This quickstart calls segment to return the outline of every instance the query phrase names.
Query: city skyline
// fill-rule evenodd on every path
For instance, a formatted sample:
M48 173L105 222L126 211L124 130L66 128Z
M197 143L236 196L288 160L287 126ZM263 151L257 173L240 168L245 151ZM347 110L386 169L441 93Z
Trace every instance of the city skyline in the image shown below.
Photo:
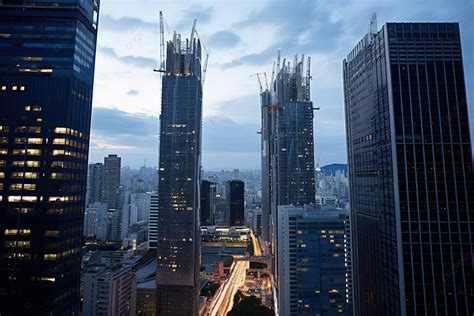
M387 5L380 7L375 1L351 2L341 6L324 1L313 4L305 1L293 5L288 1L249 3L230 2L225 4L206 2L179 3L142 1L143 9L134 1L122 1L118 3L104 3L100 20L92 129L90 162L97 162L111 152L123 157L123 165L135 168L145 164L156 167L158 160L156 154L160 88L160 78L151 70L158 67L159 48L158 43L158 11L163 10L166 22L165 33L174 29L189 34L188 26L183 22L192 17L198 19L198 31L210 55L203 104L203 169L208 170L231 169L260 169L260 136L256 134L260 127L260 112L257 79L250 74L266 71L269 78L271 73L271 63L280 47L284 56L292 56L303 51L312 58L312 90L315 106L321 106L321 111L315 113L315 159L322 165L338 162L346 163L341 63L345 55L368 29L368 19L372 12L377 12L380 24L391 21L459 21L466 66L465 72L468 101L473 97L474 68L468 65L473 62L474 50L473 40L469 37L474 27L468 16L474 11L474 4L467 1L460 1L453 4L442 0L428 7L420 1L410 2L410 11L403 5ZM474 109L470 106L471 123Z

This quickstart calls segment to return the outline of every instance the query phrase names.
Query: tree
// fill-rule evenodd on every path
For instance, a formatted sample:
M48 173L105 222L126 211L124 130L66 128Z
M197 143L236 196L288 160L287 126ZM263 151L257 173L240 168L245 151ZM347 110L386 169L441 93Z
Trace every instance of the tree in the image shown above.
M274 316L275 314L273 310L261 304L261 300L253 296L248 297L243 295L239 290L234 297L234 305L231 311L227 313L227 316Z

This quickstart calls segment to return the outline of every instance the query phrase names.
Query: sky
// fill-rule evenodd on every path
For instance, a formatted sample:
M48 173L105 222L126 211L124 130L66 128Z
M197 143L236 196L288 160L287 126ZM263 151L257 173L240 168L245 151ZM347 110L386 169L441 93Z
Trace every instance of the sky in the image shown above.
M447 21L460 23L471 131L474 135L474 1L470 0L375 0L309 0L237 1L121 0L103 1L101 5L95 74L91 139L90 162L100 162L107 154L117 154L122 157L122 167L156 166L158 162L158 119L160 111L160 76L152 71L159 66L159 10L163 11L165 23L165 40L170 39L174 29L186 37L190 35L193 19L197 18L197 33L210 57L204 89L202 163L204 170L235 169L260 169L260 118L259 87L256 78L249 75L259 72L266 72L269 78L279 47L283 56L292 59L296 53L312 57L311 71L313 77L311 90L312 102L322 110L315 112L315 161L321 165L346 161L342 60L367 32L371 13L377 13L379 29L385 22L412 21Z

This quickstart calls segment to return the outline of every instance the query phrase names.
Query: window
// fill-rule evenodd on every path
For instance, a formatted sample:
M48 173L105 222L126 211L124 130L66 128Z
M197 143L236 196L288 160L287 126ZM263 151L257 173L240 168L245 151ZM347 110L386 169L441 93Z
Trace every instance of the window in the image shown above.
M51 167L62 168L64 168L65 163L62 161L54 161L51 163Z
M40 162L38 161L13 161L12 166L15 167L22 167L26 165L28 167L38 167L40 166Z
M29 127L29 132L32 133L41 133L41 127Z
M57 260L55 259L59 258L59 254L45 254L44 256L44 260Z
M0 144L7 144L8 142L8 138L6 137L0 137Z
M55 128L54 132L58 134L67 134L67 128L60 127L56 127L58 128Z
M45 232L45 236L50 237L58 237L59 235L59 230L48 230Z
M20 230L14 229L5 229L4 234L4 235L8 236L13 235L22 235L27 236L31 234L31 230L29 229L18 229Z
M5 173L4 172L0 172L0 179L4 179L5 177Z
M66 143L66 139L62 138L56 138L53 140L53 144L60 145L65 145Z
M19 202L21 201L26 202L35 202L37 201L37 197L35 196L8 196L8 202Z
M7 126L1 126L0 124L0 132L8 132L9 131L9 127Z
M23 177L27 179L37 179L39 178L39 174L36 172L12 172L11 175L12 178L23 178Z
M28 184L30 183L23 184L23 189L21 183L15 183L10 185L10 190L25 190L32 191L36 189L36 184Z
M7 155L8 154L8 150L6 149L0 149L0 155Z
M13 151L13 155L25 155L26 152L26 155L38 156L41 155L41 150L39 149L27 149L25 152L25 149L14 149Z
M28 138L28 143L31 144L41 144L43 143L43 139L41 138Z
M31 259L31 254L27 253L5 253L3 256L4 258L11 259L27 260Z
M5 167L6 165L6 160L0 160L0 167Z
M17 241L19 242L13 241L5 241L5 247L10 248L16 248L14 247L23 248L29 248L30 246L30 241Z

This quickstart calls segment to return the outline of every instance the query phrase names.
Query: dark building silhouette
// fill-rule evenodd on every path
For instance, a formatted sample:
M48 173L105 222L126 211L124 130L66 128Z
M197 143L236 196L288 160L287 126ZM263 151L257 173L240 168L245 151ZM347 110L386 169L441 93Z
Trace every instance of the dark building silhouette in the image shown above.
M474 208L471 146L459 27L458 23L387 23L379 31L373 18L370 31L349 54L343 63L351 212L353 229L354 309L356 315L471 315L474 311L474 250L473 246Z
M186 40L176 33L173 40L167 42L166 57L166 65L162 79L162 103L160 121L160 145L159 170L157 256L157 315L197 315L199 291L200 251L199 204L201 139L202 107L201 46L198 39Z
M201 193L200 197L201 201L200 224L207 226L215 224L214 217L216 210L216 189L217 184L206 180L201 180Z
M43 0L30 1L2 0L0 6L0 211L0 315L78 315L80 302L81 243L86 192L86 181L96 43L99 0L78 1L66 0L47 1Z
M87 188L87 204L92 204L98 202L102 202L102 193L103 177L104 171L102 163L95 163L89 165L87 182L88 183Z
M226 226L240 226L244 225L244 213L245 209L244 200L244 182L239 180L231 180L226 182L225 193L227 203L226 218Z

